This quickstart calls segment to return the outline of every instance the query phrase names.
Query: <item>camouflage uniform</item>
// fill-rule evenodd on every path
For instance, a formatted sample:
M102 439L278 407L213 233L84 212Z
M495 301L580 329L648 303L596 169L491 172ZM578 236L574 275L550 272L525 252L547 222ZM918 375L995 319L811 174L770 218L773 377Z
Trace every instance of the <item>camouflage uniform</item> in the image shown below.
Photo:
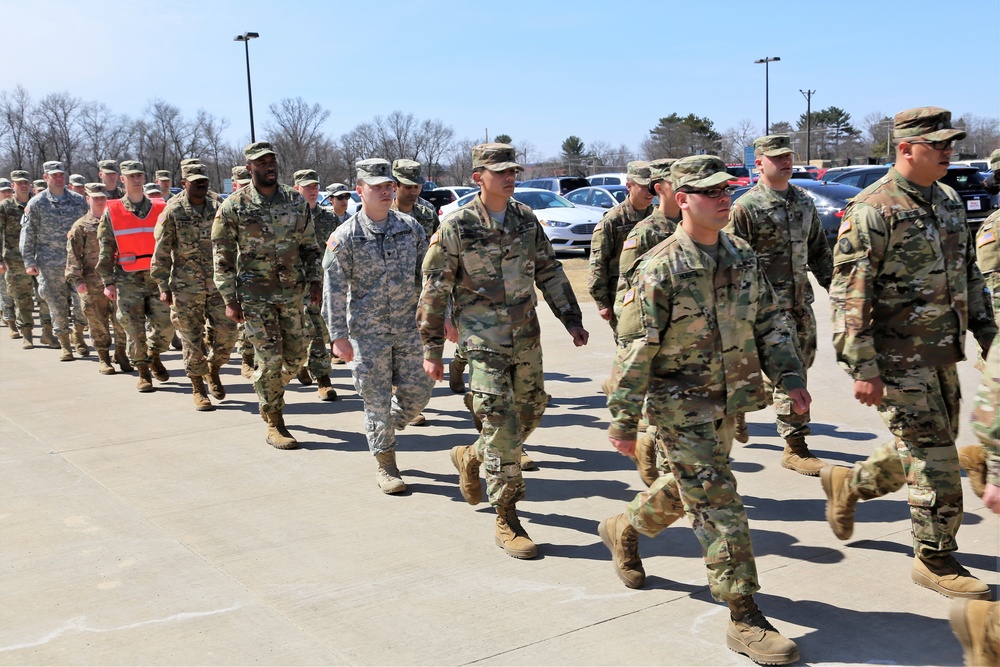
M813 201L801 187L790 184L784 198L762 182L758 183L733 203L726 232L745 239L756 253L775 294L776 302L795 327L797 349L806 369L814 363L817 347L816 322L811 306L815 297L807 274L810 269L820 285L829 291L832 274L832 254ZM810 434L809 413L797 414L792 410L792 401L780 384L775 384L773 397L778 433L782 438L801 438Z
M111 338L109 327L113 317L111 301L103 293L104 286L97 269L99 258L99 246L97 232L99 221L89 211L76 221L70 231L67 241L67 261L65 271L66 279L75 293L82 285L88 289L82 296L83 309L89 325L91 340L98 351L110 350Z
M331 356L330 349L331 339L319 305L314 306L307 299L305 304L307 321L310 331L310 340L308 352L308 371L315 378L329 375L331 368ZM335 229L340 225L340 221L330 208L317 205L309 210L313 225L316 232L317 244L321 249L330 238Z
M15 309L13 299L10 294L8 289L6 280L0 280L0 317L2 317L3 323L12 329L11 337L19 337L17 333L17 326L15 320ZM11 193L8 198L13 198L11 182L7 179L0 179L0 191Z
M18 328L22 334L30 333L34 325L34 296L36 288L37 278L26 273L19 246L24 211L27 201L23 204L14 197L0 203L0 240L3 261L7 268L4 278L14 302ZM44 300L39 299L40 320L44 326L52 325L48 307Z
M31 198L25 207L20 240L20 250L26 269L37 268L39 272L39 293L48 305L53 321L53 331L56 337L70 333L70 320L72 299L66 279L66 238L75 221L85 214L88 209L85 198L78 194L66 189L61 197L55 197L48 189Z
M862 499L879 497L908 485L915 554L923 561L949 555L957 549L955 537L962 520L962 493L955 441L958 432L959 386L955 364L964 358L965 330L970 329L986 349L997 331L983 288L965 218L963 201L952 189L937 182L929 187L930 199L893 168L888 174L856 196L847 209L834 252L834 274L830 292L833 311L833 337L839 363L856 381L881 378L885 388L879 411L895 439L852 468L848 490Z
M493 220L479 195L443 220L437 233L432 237L423 267L424 283L417 315L426 360L441 360L444 344L444 324L449 301L459 330L459 346L468 356L474 412L484 423L475 448L475 458L485 462L488 495L492 506L514 503L524 497L524 484L519 461L521 448L541 419L548 397L544 390L539 323L536 314L536 286L567 329L582 327L582 315L572 289L538 220L529 208L512 199L508 201L503 224Z
M996 211L983 222L978 231L975 238L977 263L984 277L986 287L991 295L992 306L995 319L1000 327L1000 211Z
M184 365L187 376L208 376L211 368L220 368L227 362L236 341L236 323L226 315L226 306L213 280L212 227L219 205L208 196L199 211L186 196L167 205L156 224L154 234L156 245L150 268L150 276L158 285L159 292L170 292L173 299L171 318L181 337Z
M637 224L624 240L619 259L620 274L613 307L616 321L619 329L632 328L632 324L622 323L622 302L626 293L633 287L636 271L641 260L647 252L671 235L679 224L680 219L673 220L668 218L658 209L654 209L652 214ZM638 309L631 309L630 314L638 314Z
M408 215L415 219L424 231L427 238L430 238L440 225L440 220L432 205L428 202L422 199L417 199ZM391 206L392 210L399 210L395 199Z
M423 370L421 342L414 321L419 291L421 266L427 249L426 237L420 225L408 215L390 210L384 231L379 229L361 209L334 232L328 243L324 261L325 275L323 311L332 339L350 338L356 354L353 372L357 390L364 402L366 435L371 453L377 454L395 449L394 432L402 429L427 405L434 382Z
M284 389L288 381L297 374L306 360L308 336L304 317L303 296L308 284L320 282L320 251L305 200L291 187L279 184L273 197L265 199L252 184L231 194L220 206L212 228L212 237L215 269L214 280L226 304L238 303L243 309L246 335L254 346L258 366L251 378L263 413L280 413L284 407Z
M987 484L1000 486L1000 333L994 339L987 357L982 381L977 390L972 418L972 427L985 449L987 457Z
M97 270L105 286L115 285L117 289L117 318L128 338L128 358L134 364L149 364L153 356L158 356L169 349L174 330L169 307L159 299L159 288L148 271L127 271L118 264L118 246L109 210L105 211L98 225L97 233L100 251ZM152 213L152 202L144 196L138 203L132 202L126 195L121 201L126 210L141 219L146 219ZM150 218L148 233L152 235L156 221ZM147 334L147 321L150 329Z

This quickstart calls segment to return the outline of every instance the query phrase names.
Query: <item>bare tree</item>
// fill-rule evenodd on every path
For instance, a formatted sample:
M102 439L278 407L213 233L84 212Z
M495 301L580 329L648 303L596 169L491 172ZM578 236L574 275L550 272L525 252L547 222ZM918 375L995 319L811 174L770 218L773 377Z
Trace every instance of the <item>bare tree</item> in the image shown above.
M80 99L62 92L49 94L40 101L33 111L38 120L39 136L43 138L45 148L42 156L63 161L68 169L72 170L75 155L81 142L77 124L78 115L83 103Z
M953 124L967 131L967 137L957 142L954 152L964 158L969 157L988 157L992 151L1000 147L1000 122L997 118L981 117L970 114L964 114Z
M129 148L135 141L134 122L125 115L116 115L102 102L88 102L81 107L77 123L82 136L80 149L86 167L78 169L90 179L96 181L99 161L105 159L119 159L126 154Z
M454 142L454 129L437 119L423 121L420 126L423 147L419 159L425 166L425 174L428 179L434 180L441 169L440 161L449 153Z
M14 168L30 168L34 166L31 162L30 150L32 129L30 121L32 102L28 91L22 86L18 85L13 91L0 93L0 122L4 131L2 137L8 165Z
M199 141L200 155L213 173L212 183L221 186L223 179L229 177L231 173L231 167L229 155L233 149L224 139L223 134L229 125L229 121L225 119L218 119L213 115L200 109L195 120L196 132ZM179 174L175 174L175 180L179 181Z
M271 118L265 125L265 130L269 139L274 145L284 166L292 170L311 168L325 172L326 166L318 163L318 157L320 153L326 154L331 150L330 141L321 129L330 116L330 112L317 104L310 105L300 97L283 99L269 106Z
M729 128L723 133L722 142L722 153L719 157L728 162L743 163L744 157L744 148L753 144L754 139L758 136L756 127L750 119L743 119L734 127Z

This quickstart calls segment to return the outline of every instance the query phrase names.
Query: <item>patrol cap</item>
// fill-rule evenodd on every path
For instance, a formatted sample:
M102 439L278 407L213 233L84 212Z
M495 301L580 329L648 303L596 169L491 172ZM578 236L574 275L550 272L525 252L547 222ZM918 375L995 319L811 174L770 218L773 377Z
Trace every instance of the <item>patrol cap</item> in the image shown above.
M390 163L386 160L379 158L371 158L356 162L356 180L365 182L370 186L379 185L384 183L393 181Z
M65 168L63 163L59 161L48 161L43 164L43 173L47 174L60 173L65 173Z
M271 143L262 141L260 142L255 142L248 145L244 148L244 152L245 158L249 161L259 159L269 154L277 155Z
M157 170L155 173L155 180L172 180L172 175L171 171L167 170Z
M485 168L491 171L498 172L513 168L519 171L523 171L523 167L515 161L515 149L510 144L500 143L484 143L472 148L473 169Z
M47 189L48 186L46 181L43 179L37 179L31 183L34 189Z
M668 179L670 176L670 166L677 160L674 158L660 158L649 162L650 176L650 182L653 182Z
M143 190L144 194L148 196L155 196L162 197L163 194L158 185L155 182L145 183Z
M329 185L328 185L326 189L330 196L336 196L346 194L351 194L352 190L348 188L345 184L341 183L334 183Z
M85 186L86 195L90 197L107 197L108 195L106 188L103 183L86 183Z
M788 154L795 154L795 151L790 148L791 140L789 135L781 134L776 134L759 137L754 140L754 157L764 156L769 157L777 157Z
M997 149L992 152L989 161L991 169L995 171L1000 170L1000 149ZM12 179L13 177L13 172L12 173Z
M719 157L711 155L696 155L682 158L676 161L670 168L672 186L676 190L685 187L693 189L707 189L725 184L732 178L726 170L726 165Z
M113 173L118 174L119 170L116 161L112 160L102 160L98 162L99 171L103 173Z
M300 186L310 185L314 184L318 185L319 183L317 172L311 169L302 169L293 173L294 184Z
M68 180L69 184L75 186L85 186L86 182L85 177L79 174L72 174Z
M10 178L12 182L22 181L29 182L31 180L28 172L24 170L15 170L10 173Z
M183 166L181 179L189 182L199 180L209 180L208 170L206 166L202 164L191 164Z
M13 188L10 180L5 178L0 178L0 191L12 190Z
M143 164L141 162L132 160L122 161L120 165L121 175L139 174L143 174L145 173Z
M392 175L398 182L408 186L423 185L424 179L421 174L421 164L413 160L405 159L397 159L392 164Z
M626 170L627 172L627 181L642 186L648 186L651 181L651 172L649 162L643 161L632 161L627 164Z
M252 179L249 170L244 166L234 166L231 172L232 176L232 180L242 185L250 183Z
M945 109L936 107L918 107L899 112L894 116L893 137L897 142L918 139L933 141L959 140L966 138L966 131L954 128L951 123L951 112Z
M195 157L181 159L180 164L181 168L182 167L193 164L202 164L201 158Z

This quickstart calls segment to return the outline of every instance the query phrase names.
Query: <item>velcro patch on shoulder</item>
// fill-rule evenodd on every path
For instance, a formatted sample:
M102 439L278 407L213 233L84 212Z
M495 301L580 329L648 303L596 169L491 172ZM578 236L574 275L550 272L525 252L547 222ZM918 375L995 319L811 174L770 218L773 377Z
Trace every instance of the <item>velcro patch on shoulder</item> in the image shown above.
M844 234L852 229L853 225L851 218L845 218L838 230L838 238Z
M432 235L428 241L429 245L433 245L439 242L440 238L439 232L435 231Z
M623 298L623 306L627 305L634 301L635 297L635 288L630 288L625 294Z
M337 240L333 234L331 234L326 243L327 246L330 251L335 252L339 246L339 244Z
M625 241L623 245L623 249L633 249L637 247L638 243L638 238L630 238Z
M995 231L991 229L980 234L978 238L976 243L977 247L982 247L988 244L996 241L996 235Z

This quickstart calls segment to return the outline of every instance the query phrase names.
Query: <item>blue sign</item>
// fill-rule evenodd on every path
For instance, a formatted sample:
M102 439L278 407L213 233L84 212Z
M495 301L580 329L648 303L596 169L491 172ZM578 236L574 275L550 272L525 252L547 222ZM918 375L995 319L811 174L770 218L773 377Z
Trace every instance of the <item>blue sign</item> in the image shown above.
M754 167L755 163L754 149L752 145L744 147L744 166L751 170Z

